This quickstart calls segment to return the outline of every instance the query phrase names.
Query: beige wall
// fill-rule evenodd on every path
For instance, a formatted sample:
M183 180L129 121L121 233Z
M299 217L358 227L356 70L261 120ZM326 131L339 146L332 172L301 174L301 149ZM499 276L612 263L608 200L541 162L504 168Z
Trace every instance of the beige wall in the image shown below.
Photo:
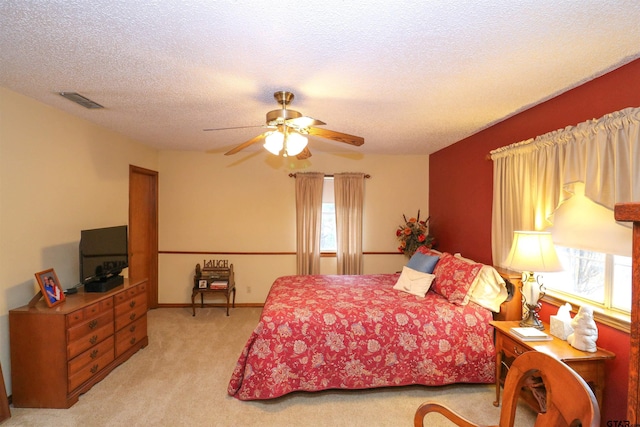
M159 164L157 151L70 115L0 87L0 361L9 392L11 391L8 328L8 310L27 304L37 290L34 273L53 267L63 287L68 288L78 283L78 245L81 229L124 224L128 223L128 176L130 164L156 170Z
M419 208L425 216L428 211L428 156L341 155L317 152L307 161L277 158L264 152L242 152L233 156L187 152L162 151L160 155L160 251L245 252L295 252L295 180L287 174L300 171L319 171L331 174L339 172L363 172L372 176L365 181L364 252L395 252L397 247L395 231L404 213L414 217ZM263 303L273 279L282 275L295 274L295 255L207 255L161 254L159 260L159 303L184 303L190 301L193 271L196 263L202 263L204 259L228 259L234 266L238 288L236 303ZM365 255L365 273L381 273L398 271L407 260L400 255ZM335 258L322 258L322 274L335 274Z

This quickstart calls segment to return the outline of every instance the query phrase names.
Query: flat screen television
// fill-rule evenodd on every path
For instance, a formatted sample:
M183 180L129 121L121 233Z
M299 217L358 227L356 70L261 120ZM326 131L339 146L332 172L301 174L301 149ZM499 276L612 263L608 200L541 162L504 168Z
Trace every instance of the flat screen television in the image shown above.
M80 264L80 283L85 285L85 291L96 292L103 292L123 282L120 274L124 268L128 268L128 230L126 225L110 227L82 230L79 248Z

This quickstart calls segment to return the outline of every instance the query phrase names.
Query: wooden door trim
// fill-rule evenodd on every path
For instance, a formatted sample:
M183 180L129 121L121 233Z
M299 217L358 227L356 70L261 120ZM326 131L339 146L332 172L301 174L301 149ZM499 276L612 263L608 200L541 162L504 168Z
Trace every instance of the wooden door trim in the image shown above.
M133 165L129 165L129 224L132 224L132 217L133 213L131 209L133 193L132 190L132 175L144 175L151 178L153 188L147 199L151 208L151 213L149 221L150 238L149 247L150 262L149 269L153 277L148 277L149 282L148 291L148 308L158 308L158 205L158 198L159 191L158 172L153 170L148 169Z

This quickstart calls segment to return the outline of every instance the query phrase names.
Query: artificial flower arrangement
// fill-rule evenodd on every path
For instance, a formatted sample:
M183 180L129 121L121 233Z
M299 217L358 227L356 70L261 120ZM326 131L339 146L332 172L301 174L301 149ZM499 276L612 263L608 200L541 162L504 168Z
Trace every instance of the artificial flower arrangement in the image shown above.
M435 238L428 233L428 225L429 217L425 220L420 221L420 211L418 210L417 217L412 217L407 220L406 216L403 213L404 224L399 226L396 231L396 235L400 243L398 250L410 258L415 253L418 247L423 246L430 248L434 246L435 242Z

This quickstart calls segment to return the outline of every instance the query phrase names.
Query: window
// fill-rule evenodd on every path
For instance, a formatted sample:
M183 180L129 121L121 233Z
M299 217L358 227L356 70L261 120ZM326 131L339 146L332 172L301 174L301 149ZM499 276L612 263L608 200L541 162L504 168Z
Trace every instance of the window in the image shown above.
M544 283L548 290L555 291L575 298L580 301L586 301L590 304L605 308L629 313L631 308L631 257L621 256L580 249L556 246L556 250L564 268L562 272L544 274Z
M611 299L613 308L618 308L626 312L631 313L632 279L632 268L631 257L613 255L613 291Z
M544 273L544 284L551 293L557 292L560 298L579 304L584 303L626 315L631 312L631 229L615 222L613 212L593 202L584 195L584 185L576 182L573 186L574 195L559 207L554 216L554 225L550 228L559 258L565 268L561 273Z
M333 177L325 177L324 179L322 205L321 236L321 252L331 252L335 253L337 251L335 206L334 187Z

